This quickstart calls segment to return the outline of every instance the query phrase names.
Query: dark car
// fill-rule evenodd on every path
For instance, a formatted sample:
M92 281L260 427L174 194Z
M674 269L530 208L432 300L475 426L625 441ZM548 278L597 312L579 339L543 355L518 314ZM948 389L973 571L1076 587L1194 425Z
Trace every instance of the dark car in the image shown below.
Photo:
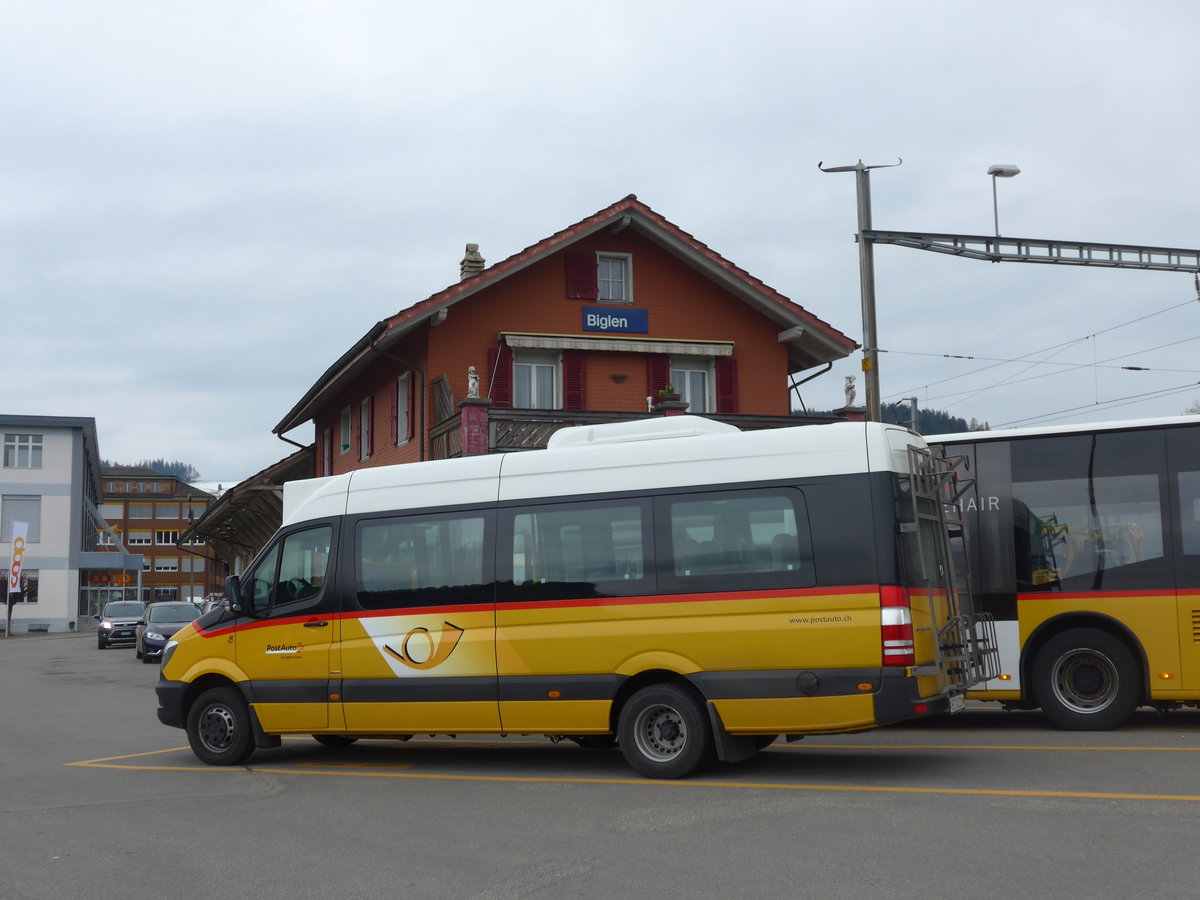
M167 641L186 624L198 618L200 611L195 604L185 601L169 601L150 604L141 620L136 625L135 656L148 664L160 658Z
M114 644L132 644L136 641L135 630L138 623L144 616L144 605L137 601L112 601L106 604L101 615L96 616L98 621L97 636L98 648L103 650Z

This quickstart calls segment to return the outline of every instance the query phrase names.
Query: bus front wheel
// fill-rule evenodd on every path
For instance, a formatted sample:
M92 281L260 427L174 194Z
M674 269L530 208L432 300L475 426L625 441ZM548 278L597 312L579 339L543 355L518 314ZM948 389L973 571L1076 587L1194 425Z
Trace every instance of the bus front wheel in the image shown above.
M1138 705L1140 680L1134 655L1120 639L1098 629L1076 628L1051 637L1036 655L1034 669L1034 685L1039 703L1046 715L1059 727L1074 730L1105 730L1121 725Z
M627 762L642 775L653 778L673 779L686 776L711 761L715 754L712 727L703 703L692 693L676 685L660 684L641 689L628 700L621 712L618 724L618 745Z
M254 750L254 742L247 705L238 691L232 688L214 688L203 693L189 709L186 728L192 750L201 761L211 765L238 765L247 759Z

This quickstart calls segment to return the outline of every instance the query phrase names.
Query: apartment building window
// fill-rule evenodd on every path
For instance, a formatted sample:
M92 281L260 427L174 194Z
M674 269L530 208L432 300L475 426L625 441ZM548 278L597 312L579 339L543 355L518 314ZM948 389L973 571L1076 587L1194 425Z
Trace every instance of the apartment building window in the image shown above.
M142 556L142 571L147 572L151 571L152 557L146 556Z
M340 453L344 454L350 451L351 447L352 433L352 416L350 407L346 406L341 410L340 435Z
M124 515L124 506L120 503L102 503L99 508L101 516L110 524L120 521Z
M179 571L179 557L154 557L154 572L175 572Z
M11 468L42 468L43 435L39 434L6 433L4 445L4 466Z
M159 503L155 505L155 517L161 520L176 520L180 518L180 503Z
M159 545L169 545L173 546L177 543L179 536L179 530L158 530L156 533L155 543Z
M148 520L153 518L153 506L149 503L130 503L128 506L128 519L144 519Z
M323 476L328 476L333 474L332 461L332 428L327 428L322 432L321 451L321 465L320 474Z
M9 600L14 603L38 603L39 570L22 568L20 590L8 595Z
M148 530L132 530L128 532L125 542L127 546L147 546L152 544L152 533Z
M161 586L154 589L154 602L166 602L175 601L178 597L178 587L174 586Z
M31 543L40 541L41 496L25 495L3 495L0 499L0 542L12 542L13 522L26 522L28 527L26 540Z
M201 573L205 571L205 558L201 557L186 556L181 558L181 564L180 571L187 573Z

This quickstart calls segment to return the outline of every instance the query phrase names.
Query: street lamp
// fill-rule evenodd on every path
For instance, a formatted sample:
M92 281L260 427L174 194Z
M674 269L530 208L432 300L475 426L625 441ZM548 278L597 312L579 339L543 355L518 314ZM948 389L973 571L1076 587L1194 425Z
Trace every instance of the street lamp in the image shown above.
M987 172L993 179L993 196L994 216L995 234L998 239L1000 235L998 224L998 211L996 189L996 177L1012 178L1021 172L1018 166L1012 165L997 164L990 167Z

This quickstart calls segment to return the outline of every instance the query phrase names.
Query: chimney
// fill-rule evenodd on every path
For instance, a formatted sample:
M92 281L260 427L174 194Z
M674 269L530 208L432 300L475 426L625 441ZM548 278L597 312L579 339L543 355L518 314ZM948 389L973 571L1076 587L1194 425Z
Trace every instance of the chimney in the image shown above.
M464 256L460 264L460 281L466 280L483 271L486 263L485 259L479 254L479 244L467 243Z

